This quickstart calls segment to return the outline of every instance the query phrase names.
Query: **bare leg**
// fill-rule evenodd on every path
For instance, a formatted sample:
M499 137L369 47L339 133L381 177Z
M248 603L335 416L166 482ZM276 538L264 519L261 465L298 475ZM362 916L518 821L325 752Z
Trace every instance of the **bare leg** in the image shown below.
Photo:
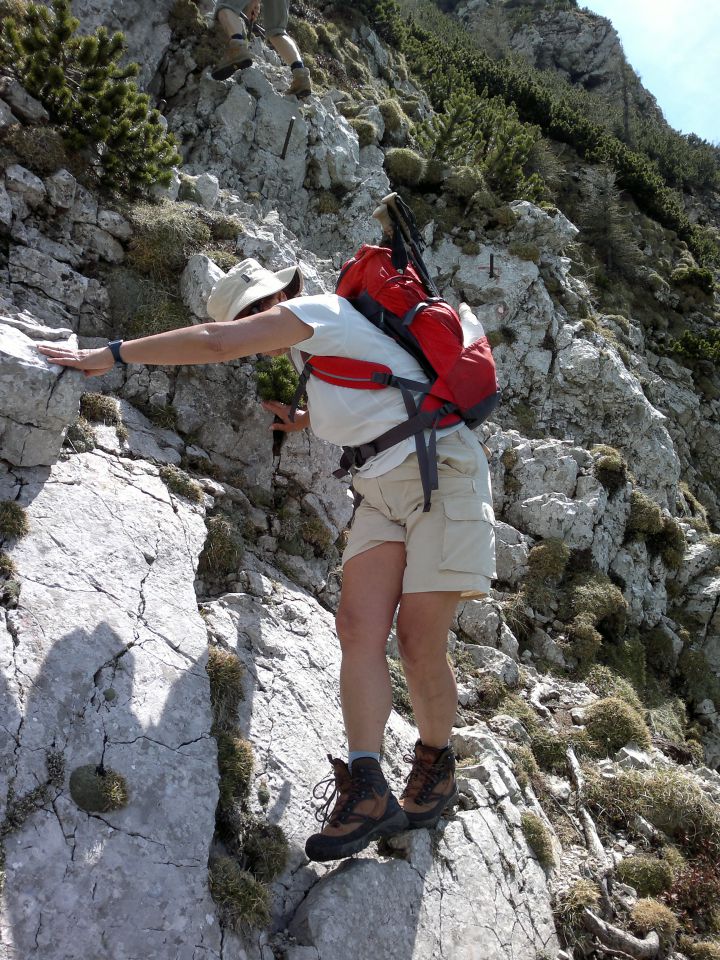
M236 34L246 35L246 29L244 21L235 13L227 8L224 8L217 13L217 20L229 38Z
M391 709L392 695L385 650L395 611L401 594L405 560L405 545L398 542L388 542L372 548L348 561L344 566L341 599L336 621L342 652L341 675L341 699L349 749L380 753L383 733Z
M286 32L282 34L268 36L267 38L285 64L289 66L299 61L302 61L302 56L296 43Z
M457 711L457 690L454 673L447 659L447 646L448 634L460 593L440 591L436 592L404 594L401 599L397 625L398 644L420 737L425 746L443 747L447 744Z

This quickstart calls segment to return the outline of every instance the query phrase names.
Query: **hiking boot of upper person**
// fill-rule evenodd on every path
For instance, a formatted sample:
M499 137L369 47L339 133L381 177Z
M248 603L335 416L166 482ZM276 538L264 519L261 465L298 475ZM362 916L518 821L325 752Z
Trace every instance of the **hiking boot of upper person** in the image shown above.
M292 70L292 81L284 95L294 95L300 99L302 99L310 95L312 91L309 68L299 67Z
M316 817L323 826L322 831L307 838L305 852L310 860L323 862L347 857L367 847L372 841L407 829L408 821L387 783L378 762L372 758L359 758L353 762L351 775L347 763L327 755L333 767L333 775L315 786L314 793L315 799L324 799L325 803L316 813Z
M252 63L252 57L247 41L243 39L229 39L225 54L221 61L211 73L212 78L217 81L221 81L229 79L236 71L249 67Z
M409 822L410 829L435 827L447 807L455 801L458 795L455 776L455 758L451 748L447 747L441 750L426 746L419 740L415 743L414 754L405 758L412 766L404 791L401 795L400 802Z

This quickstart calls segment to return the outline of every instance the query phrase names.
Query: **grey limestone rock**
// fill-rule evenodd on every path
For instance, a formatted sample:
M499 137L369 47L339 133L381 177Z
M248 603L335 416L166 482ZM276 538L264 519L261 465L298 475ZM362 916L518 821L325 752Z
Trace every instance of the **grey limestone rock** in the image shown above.
M2 771L20 797L47 779L46 751L61 752L66 772L24 824L5 838L6 874L0 930L0 954L32 960L75 960L79 957L153 957L159 960L219 960L221 937L207 883L207 861L217 799L217 770L205 664L207 641L193 591L194 566L206 533L201 513L179 501L173 504L155 469L146 464L114 461L101 454L76 455L48 470L22 470L22 502L28 511L31 534L11 549L22 591L18 608L0 617L1 708L3 728L11 734L13 751ZM75 805L68 785L72 771L88 764L121 773L129 796L125 807L89 814Z
M83 379L80 373L50 365L36 350L34 341L16 325L5 324L0 314L0 458L18 466L36 466L42 464L51 464L57 459L67 427L76 417Z
M45 184L50 202L56 207L62 210L67 210L73 207L77 186L77 182L74 176L68 170L62 169L57 171L45 179Z
M48 122L49 115L43 106L26 92L17 80L11 77L1 77L0 82L0 96L16 115L21 119L30 123Z
M30 207L36 207L46 198L46 188L41 179L24 167L18 164L12 164L5 169L5 184L7 189L20 195Z
M189 258L180 278L180 291L185 304L199 320L205 321L209 319L207 312L207 300L214 286L225 274L210 258L202 254L195 254Z

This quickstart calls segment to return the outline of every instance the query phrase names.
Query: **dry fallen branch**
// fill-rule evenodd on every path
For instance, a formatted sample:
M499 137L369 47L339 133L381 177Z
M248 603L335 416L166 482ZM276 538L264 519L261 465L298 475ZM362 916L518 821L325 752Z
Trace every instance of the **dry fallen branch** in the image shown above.
M642 940L604 921L592 913L588 908L584 908L582 914L585 927L607 947L614 951L618 951L636 960L653 960L659 955L660 947L660 939L657 932L652 931Z

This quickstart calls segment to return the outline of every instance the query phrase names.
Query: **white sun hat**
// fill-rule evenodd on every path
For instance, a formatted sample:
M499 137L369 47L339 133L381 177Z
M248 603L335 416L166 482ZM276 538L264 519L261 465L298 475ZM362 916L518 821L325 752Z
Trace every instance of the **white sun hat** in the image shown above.
M263 267L254 259L250 258L242 261L231 269L212 289L207 305L208 315L214 320L220 322L230 321L253 304L292 285L297 288L292 290L293 296L301 294L303 286L303 278L299 266L293 266L274 272Z

